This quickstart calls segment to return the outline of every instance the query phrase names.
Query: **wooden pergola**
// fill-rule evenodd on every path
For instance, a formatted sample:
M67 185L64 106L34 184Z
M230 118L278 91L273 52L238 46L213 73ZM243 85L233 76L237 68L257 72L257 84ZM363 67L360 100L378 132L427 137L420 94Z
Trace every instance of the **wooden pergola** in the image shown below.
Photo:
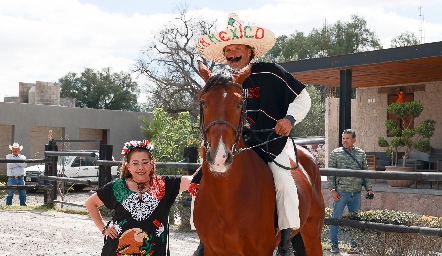
M380 50L328 57L281 63L282 66L299 80L305 84L310 84L340 87L339 135L345 129L351 127L351 88L374 87L378 87L405 84L422 83L436 81L442 81L442 42L434 42L425 44Z

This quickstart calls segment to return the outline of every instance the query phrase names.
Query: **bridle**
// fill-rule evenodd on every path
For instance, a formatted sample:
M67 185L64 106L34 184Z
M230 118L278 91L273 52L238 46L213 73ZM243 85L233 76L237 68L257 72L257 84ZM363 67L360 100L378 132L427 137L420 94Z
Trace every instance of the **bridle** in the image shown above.
M244 93L242 85L234 82L230 82L225 86L232 85L237 87L241 90L243 97L243 102L240 121L237 127L236 127L231 123L225 120L215 120L210 123L206 126L204 126L203 101L200 101L200 129L202 133L202 139L204 142L204 147L206 151L209 149L210 145L207 140L207 132L209 128L217 124L221 124L226 125L230 127L235 131L236 137L234 144L232 146L231 151L233 156L241 153L247 150L263 145L267 145L271 141L281 138L282 136L273 139L269 139L266 141L257 145L245 148L241 148L234 151L240 139L247 116L246 107L246 101L244 97ZM299 167L298 156L297 151L295 146L296 166L294 167L287 167L282 165L275 161L272 161L280 167L287 170L294 170ZM209 87L201 96L205 93L211 89ZM295 145L294 141L292 137L290 137L292 141L293 145ZM259 130L262 132L268 131L270 130Z
M226 125L230 127L235 131L236 137L234 144L232 146L231 151L234 152L234 149L237 145L240 139L240 138L246 118L246 102L244 98L243 89L241 84L233 82L229 82L231 83L226 84L226 86L230 85L238 87L241 91L241 93L243 96L242 102L241 117L238 126L236 127L231 123L225 120L215 120L211 122L206 126L204 126L203 103L203 101L200 101L200 129L202 133L202 138L204 142L204 146L207 151L209 147L209 143L207 141L207 132L209 128L217 124L221 124ZM211 89L209 88L208 88L205 93Z

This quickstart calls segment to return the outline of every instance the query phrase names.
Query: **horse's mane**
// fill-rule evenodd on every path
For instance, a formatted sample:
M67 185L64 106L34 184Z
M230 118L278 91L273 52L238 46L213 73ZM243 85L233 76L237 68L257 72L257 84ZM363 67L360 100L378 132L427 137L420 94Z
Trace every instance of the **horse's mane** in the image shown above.
M212 89L215 89L221 87L226 86L232 83L232 75L229 71L225 70L221 70L213 74L209 79L204 87L202 88L201 93L202 94Z

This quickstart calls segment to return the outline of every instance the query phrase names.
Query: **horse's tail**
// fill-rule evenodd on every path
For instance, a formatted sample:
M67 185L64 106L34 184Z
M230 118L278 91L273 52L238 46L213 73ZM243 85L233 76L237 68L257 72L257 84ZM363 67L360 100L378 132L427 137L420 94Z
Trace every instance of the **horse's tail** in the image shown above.
M292 239L292 244L294 251L294 255L297 256L307 256L303 240L300 231L299 233L295 235Z

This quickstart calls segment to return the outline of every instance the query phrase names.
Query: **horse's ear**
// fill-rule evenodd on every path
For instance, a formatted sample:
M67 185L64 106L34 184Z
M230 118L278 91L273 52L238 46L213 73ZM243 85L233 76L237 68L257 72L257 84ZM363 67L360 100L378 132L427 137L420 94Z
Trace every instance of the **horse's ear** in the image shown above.
M233 81L239 84L242 84L245 80L246 78L250 76L251 72L252 65L250 64L245 67L241 69L233 74Z
M198 65L199 71L205 82L207 83L207 82L212 74L212 73L199 59L198 61Z

